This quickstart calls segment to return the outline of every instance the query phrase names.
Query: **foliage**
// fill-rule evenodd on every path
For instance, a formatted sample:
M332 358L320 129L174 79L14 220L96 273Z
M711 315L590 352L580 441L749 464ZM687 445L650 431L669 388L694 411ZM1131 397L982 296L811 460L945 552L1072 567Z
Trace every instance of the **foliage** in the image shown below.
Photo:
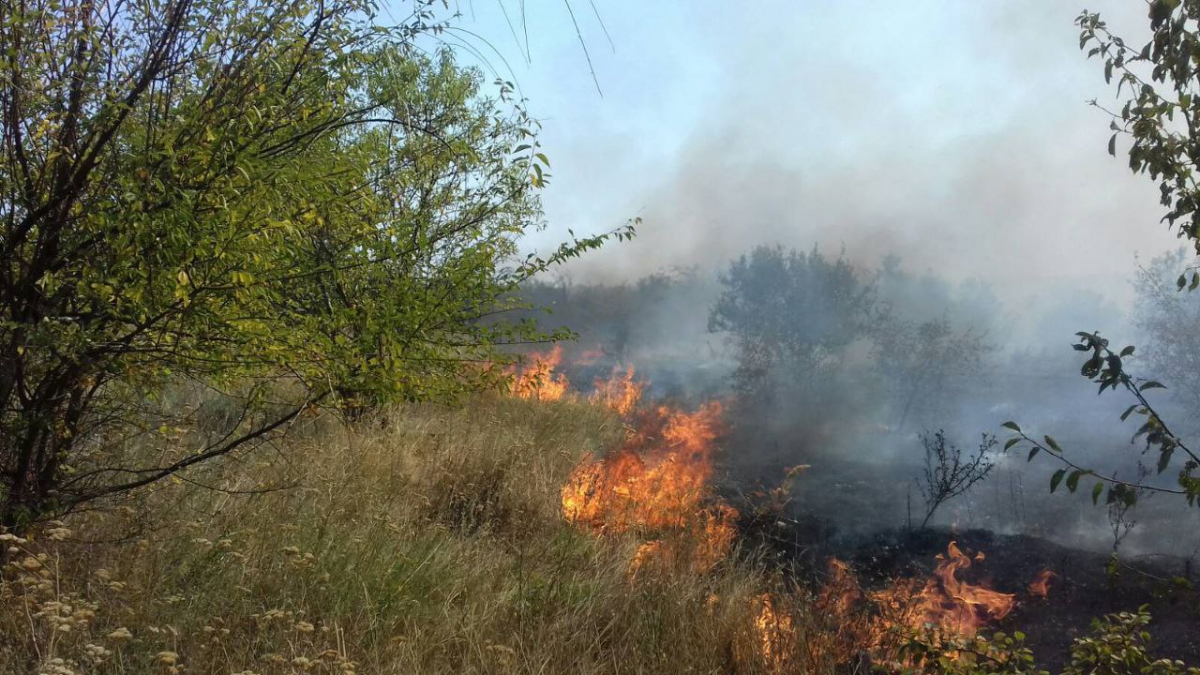
M1140 366L1151 378L1172 384L1170 392L1177 402L1194 409L1200 409L1200 331L1195 330L1200 324L1200 305L1189 295L1177 291L1177 276L1186 271L1187 263L1186 249L1180 250L1153 258L1145 265L1138 264L1133 285L1137 295L1133 316L1134 322L1145 342L1139 343L1138 358Z
M926 526L939 506L947 501L965 493L977 483L985 479L995 465L990 456L991 449L998 443L993 435L983 434L977 453L966 455L958 446L947 443L944 431L940 429L931 436L926 433L921 435L921 441L924 448L924 471L918 484L926 505L926 514L921 524L922 529Z
M1029 448L1029 461L1042 452L1053 457L1064 466L1052 475L1050 486L1052 492L1064 483L1070 492L1076 492L1083 477L1095 478L1091 493L1094 504L1098 502L1101 495L1106 495L1106 504L1122 501L1129 505L1134 505L1145 491L1180 495L1186 498L1189 505L1200 505L1200 478L1195 474L1200 465L1200 457L1177 435L1172 431L1147 398L1146 392L1165 386L1156 381L1133 378L1125 369L1123 361L1135 352L1134 346L1127 346L1118 353L1109 348L1109 341L1096 333L1080 332L1074 349L1091 354L1080 371L1099 385L1099 392L1121 390L1136 400L1121 415L1122 422L1134 415L1145 420L1133 436L1145 442L1145 452L1157 455L1157 473L1165 472L1177 452L1185 456L1185 461L1177 476L1175 488L1144 482L1141 476L1131 482L1112 475L1106 475L1081 465L1067 457L1062 446L1051 436L1045 435L1040 440L1022 430L1017 423L1008 420L1003 426L1014 433L1005 444L1005 450L1021 444Z
M1154 658L1150 653L1151 638L1147 628L1151 618L1144 606L1136 612L1122 612L1094 620L1092 624L1092 634L1075 640L1071 653L1071 663L1064 671L1064 675L1126 675L1132 673L1147 675L1200 675L1200 668L1185 666L1182 662Z
M994 633L990 638L980 634L968 637L948 635L930 628L907 638L899 651L906 661L892 669L907 673L935 673L947 675L1048 675L1047 671L1039 669L1036 665L1032 651L1024 645L1025 635L1018 630L1011 635L1001 632Z
M709 315L709 331L730 332L738 352L738 366L734 375L735 390L753 396L769 396L780 387L796 388L802 391L816 387L823 370L840 359L849 345L869 334L876 309L875 289L843 256L831 260L815 248L807 253L784 249L779 246L760 246L733 262L721 278L722 290Z
M1129 164L1132 171L1147 174L1159 183L1162 204L1170 208L1164 219L1200 253L1200 189L1193 174L1200 151L1200 143L1195 126L1200 116L1200 37L1197 27L1200 4L1178 0L1152 0L1148 5L1152 38L1138 49L1112 33L1098 14L1085 11L1078 18L1081 48L1103 59L1106 82L1116 79L1118 95L1127 90L1129 95L1120 111L1109 111L1113 133L1107 149L1115 156L1117 138L1123 134L1130 136ZM1122 389L1135 400L1121 415L1122 422L1134 413L1145 419L1133 439L1144 439L1146 450L1157 454L1157 473L1165 472L1177 452L1186 456L1174 488L1145 483L1140 476L1132 482L1099 473L1064 456L1062 447L1048 434L1039 441L1011 421L1003 425L1015 433L1006 443L1005 449L1024 443L1030 448L1029 459L1044 451L1065 465L1051 478L1051 492L1063 483L1074 493L1083 477L1096 477L1091 492L1094 504L1106 493L1106 504L1134 505L1143 491L1183 495L1190 504L1200 505L1200 478L1194 474L1200 466L1200 457L1173 431L1146 398L1145 391L1165 386L1158 381L1134 378L1126 370L1124 360L1135 353L1134 345L1115 353L1098 332L1079 332L1074 349L1089 355L1080 372L1100 385L1099 391ZM1164 368L1161 351L1156 371L1178 373L1192 357L1185 346L1171 356L1170 368ZM1151 292L1161 300L1161 282L1145 269L1139 277L1139 291ZM1193 270L1190 277L1182 273L1176 281L1177 290L1200 288L1200 272ZM1161 320L1161 305L1152 309L1152 327ZM1189 325L1182 334L1194 332Z
M1099 14L1085 11L1076 19L1080 30L1080 49L1088 49L1088 57L1100 57L1104 62L1105 82L1116 80L1118 96L1126 92L1126 99L1120 110L1110 111L1112 136L1108 145L1109 153L1116 156L1116 139L1122 135L1130 137L1129 166L1133 172L1146 174L1159 183L1162 204L1170 208L1163 220L1178 230L1178 235L1189 240L1200 254L1200 188L1194 175L1200 152L1195 126L1200 117L1200 31L1197 27L1200 9L1196 2L1176 0L1151 0L1148 4L1151 39L1142 45L1132 45L1111 32ZM1190 288L1200 287L1200 274L1192 273ZM1188 279L1180 276L1179 286L1188 285Z
M1200 675L1200 668L1186 666L1182 662L1154 658L1150 652L1151 637L1147 630L1151 618L1146 608L1142 607L1137 611L1109 615L1093 621L1091 634L1076 638L1072 646L1070 663L1061 671L1064 675ZM1031 651L1023 645L1025 637L1020 631L1012 634L997 633L990 638L980 635L969 637L949 637L927 630L909 639L902 652L911 664L916 664L920 668L904 667L900 670L951 675L977 675L1007 673L1014 675L1046 675L1046 671L1037 668Z
M458 68L448 53L424 56L413 41L446 29L426 0L417 0L408 19L393 28L376 23L373 0L250 1L187 0L111 3L0 1L0 102L4 147L0 182L0 523L10 526L156 481L206 460L269 441L316 404L449 397L493 382L500 374L478 364L501 359L496 344L539 337L530 326L478 320L505 308L504 294L533 273L602 243L606 236L574 240L545 257L514 262L515 238L537 221L535 188L546 179L528 115L501 84L499 100L481 98L478 74ZM227 427L199 434L189 426L197 411L172 405L167 390L184 382L220 389L235 412ZM161 448L157 460L130 464L130 451L138 444Z
M926 420L936 414L949 414L948 410L938 408L947 402L955 388L982 376L983 356L989 351L982 335L972 329L956 330L945 316L917 323L890 316L884 323L883 333L876 342L876 357L886 378L891 397L901 409L895 426L902 431L911 416Z

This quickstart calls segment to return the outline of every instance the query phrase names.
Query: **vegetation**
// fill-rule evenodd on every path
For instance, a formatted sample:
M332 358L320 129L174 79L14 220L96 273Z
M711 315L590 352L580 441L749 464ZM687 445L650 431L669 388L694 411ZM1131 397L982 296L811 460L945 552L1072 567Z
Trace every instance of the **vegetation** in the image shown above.
M1080 48L1103 59L1106 82L1116 78L1118 94L1130 92L1120 111L1109 111L1113 133L1107 150L1115 156L1117 139L1123 135L1130 137L1129 161L1131 170L1159 182L1163 205L1170 208L1164 219L1200 252L1200 190L1193 175L1200 152L1200 133L1195 124L1200 115L1200 27L1200 5L1179 0L1154 0L1148 4L1152 38L1138 49L1112 33L1098 14L1084 11L1076 21L1081 28ZM1064 465L1051 479L1052 492L1062 482L1074 493L1083 477L1093 477L1092 496L1094 503L1104 494L1108 505L1121 502L1130 507L1146 492L1175 494L1200 507L1200 455L1171 427L1147 398L1146 392L1166 387L1157 380L1136 377L1127 371L1125 360L1136 353L1132 344L1116 352L1099 332L1079 332L1075 349L1089 355L1080 373L1099 385L1099 392L1120 390L1130 395L1132 402L1121 416L1122 422L1133 414L1145 420L1133 437L1145 442L1145 451L1156 455L1157 474L1165 472L1177 454L1184 458L1173 488L1144 481L1144 474L1131 481L1098 472L1064 456L1063 448L1048 434L1038 440L1010 421L1003 425L1014 432L1004 448L1023 443L1030 448L1029 459L1044 451ZM1184 349L1163 350L1161 340L1155 370L1180 374L1193 356ZM1178 291L1200 288L1200 272L1193 270L1175 280ZM1144 295L1149 292L1162 299L1154 274L1143 271L1138 284ZM1143 322L1161 335L1162 305L1143 315ZM1194 332L1190 325L1180 335ZM1177 113L1182 123L1173 122Z
M1090 634L1077 638L1072 646L1070 664L1062 670L1062 675L1111 675L1137 673L1145 675L1196 675L1200 670L1177 661L1155 658L1151 652L1151 638L1146 630L1151 618L1144 607L1135 612L1122 612L1094 620ZM1025 635L1018 633L1009 635L998 633L989 638L981 635L972 638L942 641L923 636L913 639L905 650L911 659L922 666L924 672L964 675L986 674L1043 675L1048 671L1039 669L1030 650L1024 646ZM947 658L948 653L958 654L958 658Z
M876 309L875 289L845 258L829 259L816 248L810 252L785 251L782 247L761 246L733 262L721 280L723 288L709 315L709 331L730 333L736 346L738 365L733 377L735 391L759 401L817 391L830 367L843 357L846 347L867 335Z
M1007 619L1017 596L956 578L973 560L951 543L930 579L877 580L887 588L864 591L848 565L834 559L819 591L783 562L737 544L739 512L718 493L709 454L724 429L716 400L687 416L663 404L636 410L644 385L629 367L588 403L552 372L561 350L529 373L536 401L496 395L512 375L510 345L562 338L524 314L528 298L567 296L571 289L530 283L539 272L633 232L632 225L520 260L517 242L542 222L538 192L550 178L533 119L505 81L489 97L479 74L434 45L453 25L441 19L436 0L415 0L398 26L379 22L374 0L149 0L143 3L0 0L0 509L0 671L43 675L162 674L658 672L835 673L874 665L886 672L1040 673L1020 634L979 636L978 626ZM988 345L949 316L909 315L894 302L920 284L889 264L869 274L842 257L762 246L733 262L723 276L706 328L727 337L735 352L734 389L741 405L798 407L831 425L845 402L830 384L837 369L857 360L887 391L900 427L940 411L958 381L979 377ZM1153 40L1135 54L1092 13L1080 16L1081 45L1104 57L1106 76L1135 91L1112 125L1133 138L1130 167L1160 181L1168 222L1200 249L1200 192L1191 175L1200 152L1191 127L1200 116L1198 4L1156 0L1150 3ZM1162 384L1126 372L1133 346L1115 352L1098 332L1083 332L1075 348L1088 356L1082 375L1128 395L1160 474L1183 455L1176 488L1102 475L1068 458L1054 438L1027 434L1014 422L1005 450L1020 444L1061 461L1050 491L1094 477L1093 501L1106 492L1115 550L1135 522L1130 510L1147 491L1176 494L1200 505L1200 459L1145 395ZM1200 675L1200 670L1150 656L1147 611L1108 616L1076 642L1065 673ZM701 298L708 289L694 273L682 272L612 289L578 289L586 317L612 325L609 358L624 359L647 316L663 317L674 291ZM924 528L940 506L989 477L996 439L984 434L977 452L967 454L939 432L924 436ZM786 498L803 465L788 468L768 507L748 503L758 526L784 529ZM1188 342L1163 340L1155 368L1187 373ZM1166 335L1174 303L1162 301L1144 325ZM1176 288L1200 288L1200 272L1188 269ZM584 520L581 505L623 509ZM1145 293L1163 291L1147 271Z
M531 274L603 242L604 236L571 242L544 259L512 260L516 237L538 223L537 189L546 177L528 116L502 85L498 100L481 96L478 72L458 68L448 51L426 56L415 42L447 29L425 0L398 27L379 24L372 0L229 2L225 0L154 0L140 3L0 2L0 102L4 149L0 180L0 525L13 527L162 479L207 460L268 442L315 404L349 409L390 400L445 398L495 383L500 373L479 364L505 359L497 344L540 337L529 324L480 320L505 310L509 291ZM233 412L206 434L193 431L197 411L163 394L176 387L216 388ZM144 447L162 448L153 461L134 462ZM188 452L177 451L176 434L186 435Z
M665 576L630 577L627 567L639 543L633 536L597 538L560 518L559 489L581 456L619 443L622 425L603 405L473 398L470 410L417 404L392 410L370 424L348 425L327 414L302 420L279 455L260 453L242 465L207 464L198 475L221 491L168 482L128 495L111 511L72 514L64 523L46 524L29 540L3 535L13 552L0 580L0 672L75 673L342 673L727 672L735 658L746 672L765 672L754 631L758 594L772 585L768 572L752 563L727 564L705 577L668 569ZM809 625L799 597L778 602L777 611L793 613L797 626ZM269 493L246 494L265 475L278 487Z
M925 463L924 471L918 483L926 506L926 513L919 527L925 528L940 505L949 500L962 495L987 477L995 465L991 458L990 453L997 443L994 436L983 434L979 449L973 454L966 454L956 445L947 443L944 430L939 430L932 435L921 434Z

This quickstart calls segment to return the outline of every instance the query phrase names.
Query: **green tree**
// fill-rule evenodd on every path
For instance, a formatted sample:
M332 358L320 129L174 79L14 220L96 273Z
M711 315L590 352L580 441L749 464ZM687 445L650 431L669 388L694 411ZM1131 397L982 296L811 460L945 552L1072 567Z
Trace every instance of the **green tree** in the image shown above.
M1200 186L1194 177L1200 150L1200 2L1178 0L1151 0L1148 4L1151 39L1138 47L1112 33L1099 14L1085 11L1076 19L1080 30L1080 48L1103 60L1105 81L1116 82L1118 95L1126 97L1118 110L1105 110L1111 116L1108 152L1116 156L1118 138L1125 136L1131 141L1128 153L1130 170L1158 181L1162 204L1169 209L1163 219L1200 253ZM1015 421L1004 423L1014 434L1004 447L1027 444L1031 460L1041 452L1054 457L1064 466L1052 476L1051 491L1063 484L1074 493L1083 478L1092 478L1093 502L1105 495L1107 504L1133 505L1144 491L1182 495L1191 504L1200 505L1200 453L1192 448L1159 413L1146 393L1165 386L1156 380L1136 377L1126 369L1126 361L1136 353L1132 344L1117 351L1097 332L1079 332L1074 348L1088 356L1080 373L1099 385L1099 392L1120 390L1131 396L1131 403L1121 416L1122 421L1132 416L1143 421L1134 437L1144 442L1146 451L1157 456L1157 472L1164 473L1177 455L1184 458L1174 487L1100 473L1071 459L1052 437L1025 433ZM1176 279L1177 290L1200 288L1200 273L1193 266ZM1161 361L1156 369L1164 371Z
M371 0L151 0L139 3L95 3L90 0L0 0L0 130L0 525L9 527L157 481L210 459L266 443L311 406L447 396L495 381L500 342L540 338L529 325L480 320L507 308L504 299L522 278L602 243L610 235L574 240L544 258L513 259L516 237L537 223L536 190L547 177L530 118L502 85L498 100L480 97L478 74L458 68L447 53L426 57L416 43L448 29L427 0L417 0L399 26L382 25ZM202 411L170 394L188 382L222 391L226 422L205 430L190 424Z

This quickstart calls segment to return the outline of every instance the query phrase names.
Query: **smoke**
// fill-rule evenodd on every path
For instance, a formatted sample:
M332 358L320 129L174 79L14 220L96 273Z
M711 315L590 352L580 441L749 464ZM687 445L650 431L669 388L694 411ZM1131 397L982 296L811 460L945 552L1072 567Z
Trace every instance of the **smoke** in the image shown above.
M896 255L911 272L930 270L955 282L976 278L992 286L1006 307L1016 310L1060 291L1091 290L1124 305L1135 252L1153 255L1172 245L1152 181L1130 174L1123 160L1107 156L1107 117L1086 100L1112 100L1099 63L1078 50L1074 5L1027 0L1019 3L907 3L882 10L874 3L767 3L736 11L705 5L678 18L671 45L690 44L673 68L653 54L648 61L664 68L662 87L625 92L625 65L638 70L637 83L655 79L635 63L656 46L632 42L645 32L633 27L638 15L615 10L608 23L620 46L611 59L598 59L599 78L611 86L604 99L587 103L615 113L633 96L654 100L667 132L655 139L633 125L589 117L585 132L561 111L551 111L545 140L556 160L556 183L548 195L550 223L596 231L636 215L645 219L637 241L586 257L566 271L574 281L616 282L674 265L713 270L757 244L778 242L805 250L815 244L869 266ZM1143 7L1111 2L1100 8L1117 30L1137 38L1144 32ZM695 59L710 67L697 76ZM654 111L634 109L655 120Z
M731 260L764 243L843 255L868 276L892 258L915 282L904 289L904 319L919 322L943 316L986 335L988 375L949 399L954 407L894 430L895 412L876 381L886 365L833 374L839 413L812 420L795 400L742 420L728 459L766 481L786 464L812 463L813 496L803 503L849 530L900 526L903 504L920 460L919 429L944 427L963 446L1010 418L1055 437L1099 468L1118 468L1128 477L1140 449L1127 443L1134 428L1115 422L1127 402L1112 395L1096 398L1068 344L1076 330L1096 330L1128 342L1135 254L1148 258L1179 244L1164 223L1155 183L1129 172L1120 140L1116 159L1107 155L1108 118L1087 101L1113 102L1101 63L1078 50L1077 5L1040 0L994 3L761 2L736 7L714 1L601 7L617 50L590 50L604 97L595 94L570 27L552 22L534 27L533 70L522 84L535 112L544 116L544 143L555 166L546 200L549 228L528 246L549 247L567 232L602 232L636 215L645 221L636 240L584 256L560 272L565 287L618 286L666 269L692 269L695 281L634 311L620 354L640 367L662 394L707 395L729 378L737 353L705 327L718 286L714 281ZM1085 496L1048 495L1053 464L1009 456L986 487L951 507L940 523L1037 533L1103 549L1107 515ZM1196 545L1170 539L1176 504L1157 498L1126 545L1131 551ZM1145 4L1111 0L1088 4L1134 44L1146 36ZM613 334L610 329L588 333L588 310L559 314L587 340ZM605 39L585 23L583 38L595 47Z

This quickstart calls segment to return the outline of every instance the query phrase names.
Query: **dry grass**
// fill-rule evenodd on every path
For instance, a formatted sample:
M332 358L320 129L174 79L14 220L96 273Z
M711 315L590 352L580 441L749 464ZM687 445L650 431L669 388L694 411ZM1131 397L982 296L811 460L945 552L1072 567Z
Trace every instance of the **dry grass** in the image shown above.
M409 406L353 429L318 419L295 431L283 447L224 464L192 479L231 491L293 486L264 494L230 494L183 483L145 492L102 512L80 514L36 532L32 541L4 541L10 552L0 588L0 672L6 673L470 673L747 673L780 671L779 646L765 659L759 618L765 574L748 563L727 562L705 576L686 572L628 575L635 538L594 537L561 521L558 489L581 455L613 446L623 434L619 420L600 407L568 402L551 404L488 398L458 410ZM807 603L795 595L776 601L775 614L788 613L788 651L804 651ZM809 654L804 671L829 669Z

